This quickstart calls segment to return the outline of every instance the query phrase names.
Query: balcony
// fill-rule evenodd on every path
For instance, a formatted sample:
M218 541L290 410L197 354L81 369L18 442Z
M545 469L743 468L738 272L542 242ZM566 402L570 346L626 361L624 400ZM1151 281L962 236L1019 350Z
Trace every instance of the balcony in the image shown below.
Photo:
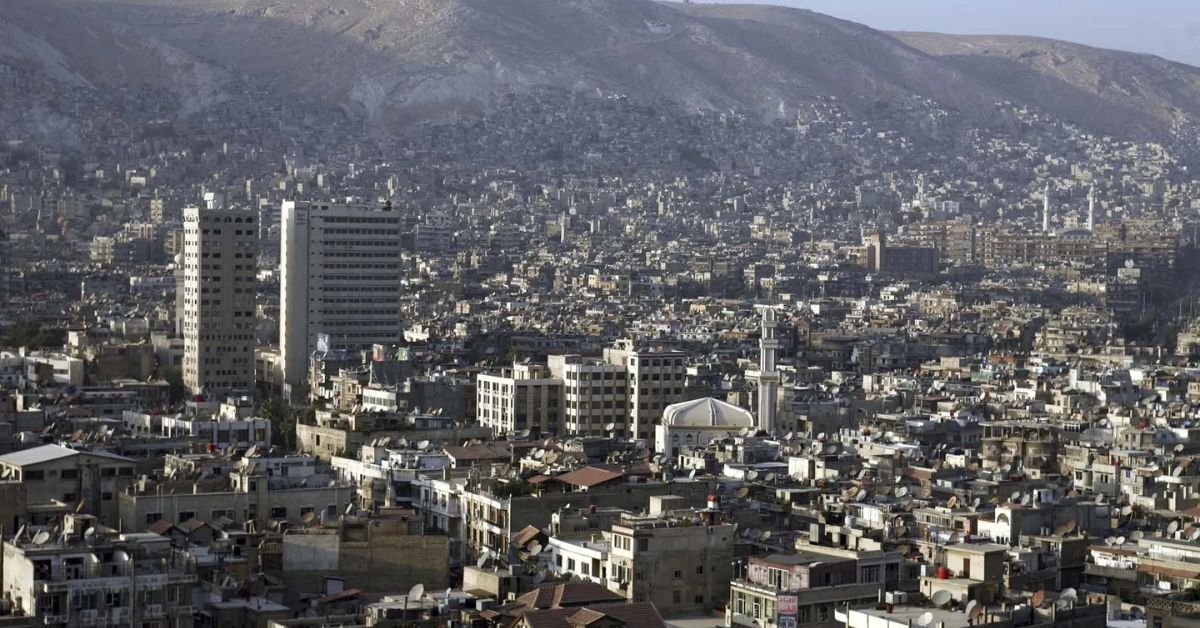
M159 604L149 604L142 606L140 613L141 619L152 619L161 618L165 615L163 605Z
M1091 576L1095 576L1113 579L1130 581L1131 582L1136 581L1137 577L1136 569L1132 567L1125 569L1113 567L1100 566L1089 562L1085 567L1085 574Z

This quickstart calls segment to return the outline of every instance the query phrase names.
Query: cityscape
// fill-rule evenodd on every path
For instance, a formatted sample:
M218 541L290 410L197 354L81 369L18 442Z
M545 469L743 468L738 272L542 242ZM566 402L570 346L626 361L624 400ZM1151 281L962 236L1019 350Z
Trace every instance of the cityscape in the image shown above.
M1094 53L1117 68L1092 95L1061 77L985 91L956 46L1001 46L933 34L889 33L842 21L836 28L889 42L921 62L880 60L875 39L808 62L879 64L896 83L845 75L846 91L798 93L767 70L749 77L714 64L732 20L812 20L815 39L841 21L793 9L628 0L574 0L521 7L613 21L605 44L582 40L570 63L593 69L566 88L551 79L565 66L484 66L447 43L409 42L396 59L436 54L471 67L458 80L441 76L404 95L356 86L355 100L308 87L288 92L272 64L310 54L302 39L245 41L266 60L238 67L210 47L251 20L289 20L305 3L220 0L211 9L180 0L13 0L0 19L0 626L507 628L957 628L1200 626L1200 103L1200 68L1111 50ZM765 83L743 103L700 97L660 50L701 41L714 52L692 59L698 77L724 84ZM397 0L419 25L431 15L476 29L481 0ZM357 2L321 8L304 28L331 38L327 24L369 10ZM641 55L648 89L629 89L603 78ZM516 0L496 0L494 31L520 38ZM1058 65L1082 63L1075 43L1048 42ZM485 89L476 75L499 81L501 91L468 102L459 96ZM945 89L917 84L941 69L954 78ZM483 32L493 58L521 56ZM786 36L739 23L763 41Z

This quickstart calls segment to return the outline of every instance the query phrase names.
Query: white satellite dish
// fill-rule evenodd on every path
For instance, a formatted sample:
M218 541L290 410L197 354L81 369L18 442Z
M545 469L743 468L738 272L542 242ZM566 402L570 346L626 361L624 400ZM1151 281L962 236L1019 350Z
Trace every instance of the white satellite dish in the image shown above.
M769 530L767 530L762 532L759 538L760 541L766 541L770 539L773 533Z
M408 593L408 599L410 600L415 598L419 600L424 597L424 584L418 583L411 588Z
M422 440L417 443L417 450L427 450L430 446L430 441L426 440Z
M927 611L923 613L917 618L915 623L919 626L926 628L932 624L934 619L933 614Z
M1076 589L1072 588L1066 588L1060 593L1059 600L1066 600L1070 602L1074 602L1078 599L1078 595Z
M1116 539L1116 545L1123 545L1127 542L1125 541L1127 540L1125 536L1118 536ZM1200 533L1200 529L1196 532Z
M689 472L688 477L689 479L693 479L696 477L697 473L697 469L694 468Z
M616 428L616 424L613 422L608 422L604 427L605 431L609 432L613 432Z
M747 479L754 480L758 479L759 475L756 470L749 470L746 475Z
M542 552L544 548L538 541L534 541L528 548L529 555L532 557L537 556Z
M1109 546L1117 545L1116 541L1116 537L1110 536L1105 539L1105 544Z
M905 497L909 492L908 487L904 486L899 486L895 491L895 497L900 498Z
M42 545L46 543L50 538L50 534L46 531L43 530L35 534L31 541L35 545Z
M982 608L977 600L970 600L965 607L965 612L970 619L976 619L982 611Z
M1178 531L1180 525L1178 520L1173 520L1168 526L1167 530L1168 534L1173 534Z
M540 460L546 455L546 451L542 449L537 449L533 452L532 456L534 460Z
M948 590L941 589L932 593L931 600L934 605L940 607L949 603L952 599L952 595Z

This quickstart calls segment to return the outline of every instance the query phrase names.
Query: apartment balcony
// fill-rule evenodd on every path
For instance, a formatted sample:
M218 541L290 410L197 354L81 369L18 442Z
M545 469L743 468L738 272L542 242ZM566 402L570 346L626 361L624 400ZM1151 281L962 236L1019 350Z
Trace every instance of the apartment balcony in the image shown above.
M1112 567L1108 567L1089 563L1085 565L1085 575L1094 576L1133 582L1137 580L1137 574L1136 569L1132 567L1127 569Z

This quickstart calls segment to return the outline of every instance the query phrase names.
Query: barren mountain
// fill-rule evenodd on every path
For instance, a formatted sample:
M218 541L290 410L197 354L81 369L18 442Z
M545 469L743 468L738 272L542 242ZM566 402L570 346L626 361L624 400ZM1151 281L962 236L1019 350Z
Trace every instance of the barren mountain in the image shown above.
M881 101L893 104L929 100L975 117L987 117L996 100L1014 100L1039 107L1102 132L1142 136L1163 133L1178 116L1200 117L1200 70L1154 58L1033 39L1008 40L886 33L812 12L759 5L684 4L639 0L160 0L6 0L0 4L0 38L1 58L23 55L66 79L99 86L121 81L157 81L180 94L191 90L201 105L216 97L221 69L242 72L280 91L303 91L370 117L378 125L391 126L455 110L484 110L499 98L541 88L625 94L638 99L671 101L687 107L738 108L768 117L819 97L836 97L851 109L866 111Z

